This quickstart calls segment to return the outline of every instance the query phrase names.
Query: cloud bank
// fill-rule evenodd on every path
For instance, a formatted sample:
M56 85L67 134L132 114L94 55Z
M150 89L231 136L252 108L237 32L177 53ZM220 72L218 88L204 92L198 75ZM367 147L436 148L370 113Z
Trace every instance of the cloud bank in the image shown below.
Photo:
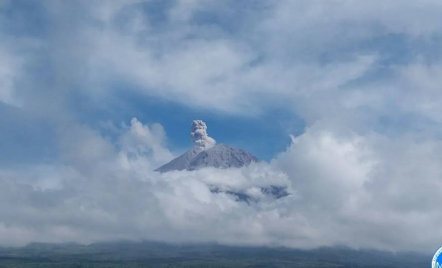
M172 242L216 242L232 245L265 245L310 248L322 246L346 245L356 248L373 248L391 250L428 250L436 246L442 234L438 230L438 223L442 217L438 211L441 169L438 160L441 143L384 140L380 136L364 137L355 134L345 138L332 131L325 131L319 127L311 128L293 140L291 145L269 163L258 163L239 169L222 170L209 168L196 171L178 171L161 174L152 171L153 163L169 154L162 144L164 133L159 125L147 126L133 118L130 126L121 129L118 149L95 132L84 132L78 143L66 150L72 157L62 165L29 167L20 171L3 169L0 175L0 219L0 240L2 245L23 245L32 241L51 242L75 242L86 243L122 239L141 240L145 239ZM272 186L285 187L289 195L278 199L260 190ZM241 201L233 192L247 194L253 198L248 202ZM222 191L213 191L214 187Z

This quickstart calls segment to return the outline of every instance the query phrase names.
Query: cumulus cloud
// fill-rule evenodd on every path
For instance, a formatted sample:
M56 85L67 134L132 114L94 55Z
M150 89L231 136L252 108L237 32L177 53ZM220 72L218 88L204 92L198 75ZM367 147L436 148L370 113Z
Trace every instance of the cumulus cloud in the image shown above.
M22 245L33 241L56 242L73 241L83 243L120 239L141 240L145 239L172 242L214 242L237 245L267 245L312 248L320 246L346 245L356 248L373 248L391 250L429 250L437 246L442 235L438 230L438 222L442 220L438 205L442 201L438 194L441 187L439 180L442 170L439 164L441 142L415 141L411 138L394 141L375 134L368 137L355 134L344 136L333 130L326 130L320 125L310 128L301 136L294 138L291 145L269 163L262 162L238 169L225 170L210 168L194 171L178 171L161 174L152 171L153 156L145 153L147 146L155 155L156 146L161 146L161 139L148 138L152 128L133 118L130 127L122 127L118 147L103 139L114 152L87 158L95 168L84 169L84 163L71 158L62 165L28 167L19 171L2 169L0 173L0 240L2 245ZM288 195L278 198L262 190L273 186L286 188ZM100 137L93 133L94 139L81 138L75 147L88 146ZM252 197L246 202L238 197L238 192Z
M191 131L190 136L193 143L199 147L206 149L208 149L212 147L216 144L216 141L207 134L207 127L205 123L201 120L194 120L191 125Z
M132 118L130 126L124 134L120 138L119 143L123 152L127 155L134 157L141 155L150 159L150 163L157 165L169 161L173 158L173 154L165 147L166 135L164 128L159 124L153 124L150 126L144 125L135 118Z
M77 57L57 57L56 63L64 67L74 81L85 81L80 87L87 91L102 94L112 94L105 85L115 80L132 84L138 93L156 96L185 104L192 107L207 108L229 113L258 114L268 107L282 107L291 109L296 102L296 112L305 114L314 120L327 115L330 110L344 102L350 102L354 96L352 90L342 89L349 84L354 91L359 89L351 83L370 74L374 68L395 66L394 53L384 48L391 42L391 46L406 46L410 41L418 46L432 46L431 36L440 34L442 30L438 23L432 23L439 20L437 9L441 9L440 3L430 0L421 5L396 1L381 5L376 2L359 3L336 0L327 2L315 1L304 3L297 1L263 1L262 5L239 6L235 1L177 1L175 5L157 4L153 1L138 1L107 3L96 2L86 4L79 2L66 6L49 2L44 3L50 15L68 25L80 16L58 16L76 9L86 18L99 21L103 25L79 23L80 31L70 33L72 42L57 45ZM316 106L325 107L312 116L312 109L304 108L303 104L310 101L320 102ZM52 33L58 38L64 39L67 31L60 27ZM403 55L410 61L418 61L419 53ZM365 106L376 108L377 103L365 102ZM210 21L207 17L226 18ZM323 95L336 97L327 98Z
M175 101L191 107L211 109L228 113L255 115L274 107L290 110L304 117L308 123L327 117L335 119L344 116L348 120L361 121L361 116L355 114L355 108L361 108L375 117L397 103L393 98L378 98L391 90L391 83L400 88L396 81L406 81L408 77L401 67L402 63L435 60L430 51L438 42L430 37L442 33L442 28L437 24L440 2L429 0L421 5L393 1L382 5L376 2L358 3L354 1L312 1L305 3L294 1L265 2L261 5L240 6L234 1L178 1L174 4L138 1L94 2L89 3L75 2L67 4L44 2L43 7L48 11L45 19L61 26L51 29L51 39L40 38L41 48L37 53L53 60L52 72L64 83L50 90L55 96L62 89L73 88L88 96L103 99L114 96L115 90L109 84L127 83L134 92ZM23 99L14 100L31 105L40 98L21 88L13 91ZM410 45L419 47L418 54L411 50L401 59L385 46L401 49ZM378 68L384 68L382 80L366 85ZM402 94L391 94L406 101L414 97L399 90ZM423 99L421 106L432 105L430 101ZM437 79L437 73L429 71L428 75ZM420 111L423 107L415 107L411 112ZM211 20L207 17L228 19ZM6 92L9 100L10 89ZM421 51L421 46L429 51ZM95 24L86 21L100 22Z

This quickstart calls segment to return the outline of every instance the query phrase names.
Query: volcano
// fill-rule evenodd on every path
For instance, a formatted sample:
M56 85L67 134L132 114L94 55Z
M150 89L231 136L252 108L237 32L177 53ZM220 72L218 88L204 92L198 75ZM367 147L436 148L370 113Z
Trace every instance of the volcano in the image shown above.
M168 163L155 170L161 173L178 170L197 170L202 168L211 167L224 169L231 168L237 168L249 165L255 162L259 162L258 158L252 154L243 150L224 144L216 144L215 140L207 135L207 125L202 120L193 120L191 127L191 139L196 145L196 146Z

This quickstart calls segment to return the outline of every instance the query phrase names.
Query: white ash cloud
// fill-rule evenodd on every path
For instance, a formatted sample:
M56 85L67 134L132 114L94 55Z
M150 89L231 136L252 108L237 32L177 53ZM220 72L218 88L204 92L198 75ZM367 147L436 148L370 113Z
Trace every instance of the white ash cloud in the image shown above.
M191 125L191 131L190 136L193 143L197 146L204 149L208 149L212 147L216 144L216 141L207 134L207 125L201 120L194 120Z

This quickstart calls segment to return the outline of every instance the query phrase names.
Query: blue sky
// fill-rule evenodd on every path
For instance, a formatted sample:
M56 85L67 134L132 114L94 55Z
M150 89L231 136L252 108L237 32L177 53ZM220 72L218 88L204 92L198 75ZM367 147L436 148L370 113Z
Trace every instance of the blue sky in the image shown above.
M72 241L86 243L112 239L149 239L173 242L212 241L228 244L277 245L306 248L344 244L356 248L364 247L393 250L433 250L440 242L442 234L437 225L442 219L440 211L442 127L442 26L440 1L281 0L241 1L190 0L38 1L5 0L0 2L0 245L20 245L35 241L59 242ZM194 118L207 122L209 135L218 141L250 151L266 162L249 168L224 171L217 170L161 175L151 171L190 148L189 127ZM232 197L209 192L212 185L228 191L240 191L257 195L254 205L238 204ZM259 194L256 188L279 184L291 191L290 197L277 201ZM324 220L335 229L332 235L324 224Z
M191 120L199 118L208 121L210 135L221 141L243 148L268 161L290 144L289 134L300 135L308 123L297 107L305 104L293 100L292 106L288 103L292 97L281 96L259 92L255 95L229 93L233 99L213 100L206 104L200 102L210 97L210 90L199 87L211 87L211 83L199 84L198 75L194 76L196 90L207 90L198 103L191 101L192 95L185 93L175 98L173 89L168 93L163 80L153 84L133 81L139 79L122 74L117 70L94 70L87 58L88 53L94 53L95 45L86 35L107 34L115 38L130 39L130 48L151 53L153 57L163 58L179 49L179 45L190 46L203 40L215 43L224 41L248 55L240 68L270 68L271 63L289 69L299 64L312 64L326 72L335 65L352 63L359 57L374 57L375 61L356 77L341 81L338 87L340 91L352 91L361 87L375 87L380 83L386 84L394 78L396 69L417 61L428 64L440 61L440 37L436 31L420 39L406 32L390 31L379 21L363 21L356 25L338 21L333 29L324 29L324 33L331 31L335 33L320 40L321 28L307 28L298 37L295 30L280 28L281 33L271 32L278 38L284 35L283 45L272 50L281 41L265 37L262 28L274 26L269 24L260 28L258 24L278 8L275 3L263 1L229 1L215 4L211 2L195 7L182 29L170 16L170 11L181 4L175 1L152 1L123 4L106 4L120 9L105 21L97 20L96 8L74 2L67 4L53 4L52 11L46 4L24 1L6 1L2 6L2 33L7 41L5 46L26 61L21 67L25 79L15 79L14 97L18 102L26 90L33 91L41 101L41 105L47 105L54 98L58 105L66 107L63 112L81 123L94 128L102 121L109 121L117 125L136 117L147 123L159 122L164 126L168 134L170 149L180 153L190 146L187 129ZM373 130L390 132L404 125L401 115L384 111L380 114L372 114L371 107L362 105L359 109L371 114ZM255 91L253 83L233 85L228 83L214 86L213 90L223 92L223 86L231 87L228 91ZM31 151L41 151L41 146L51 147L46 138L50 132L32 137L37 148L27 147ZM4 151L20 151L20 136L9 135ZM269 76L264 90L272 90L272 79L291 79ZM128 68L150 68L141 61ZM169 75L160 79L173 79L174 70L171 66ZM211 62L199 63L195 58L195 63L201 67ZM308 86L307 81L301 81L299 87ZM189 32L181 36L178 32L185 29ZM291 90L288 84L283 86L285 91ZM98 90L87 88L95 86L103 88ZM50 113L57 113L58 108L54 108ZM325 23L327 18L317 24ZM319 98L330 98L325 95ZM31 89L38 86L39 90ZM281 81L285 84L291 81ZM18 125L11 129L22 127Z
M193 146L190 140L190 122L196 119L201 119L207 123L210 135L220 143L224 143L253 152L262 159L268 161L276 154L284 150L290 143L289 135L294 133L299 134L304 131L304 123L301 119L282 110L276 110L269 111L259 116L240 116L216 112L206 109L188 107L179 103L134 93L126 94L117 97L119 101L105 110L95 109L93 104L87 106L87 108L78 114L79 120L85 124L90 124L94 125L100 122L111 122L117 126L123 122L129 123L133 116L143 122L150 124L160 122L167 132L169 146L179 152L185 151ZM270 125L266 123L271 121L275 116L279 117L277 125ZM291 133L287 131L288 124L292 129ZM77 106L79 102L75 100L73 106Z
M48 11L45 6L38 3L25 1L8 1L2 5L2 33L10 39L35 39L35 43L43 40L50 41L43 46L27 44L16 48L12 43L10 49L30 59L23 68L26 78L32 80L31 85L26 85L26 82L14 81L18 87L38 87L43 91L38 93L38 98L46 97L42 102L50 101L54 97L66 107L66 112L80 123L95 128L101 122L111 122L117 126L135 117L144 122L151 123L159 122L164 126L168 134L168 143L171 149L177 152L182 152L192 146L189 137L190 122L195 119L203 119L209 124L209 133L219 141L243 148L254 153L260 158L267 161L287 147L290 142L289 134L297 135L303 132L305 124L297 115L278 107L265 108L258 114L240 114L214 110L209 107L196 107L171 99L165 99L148 93L144 94L138 92L144 85L135 85L123 79L107 79L104 86L110 93L102 99L80 90L81 84L82 74L74 74L66 79L65 84L60 85L63 89L52 88L58 83L60 72L71 70L58 70L55 50L60 46L65 49L64 39L76 38L75 33L82 24L88 24L100 28L100 24L81 11L85 6L74 4L67 4L68 22L61 22ZM5 142L1 148L6 162L18 159L10 155L17 153L22 156L26 149L28 157L42 157L46 161L55 156L50 137L53 126L43 118L42 121L31 121L27 124L10 124L11 128L3 133ZM204 25L233 36L237 35L238 26L247 23L241 21L242 11L232 6L227 9L228 18L220 10L203 10L194 16L191 23L197 25ZM132 5L154 27L153 31L160 31L164 27L168 27L166 12L174 5L174 1L149 1ZM131 16L125 15L124 9L113 17L110 26L117 31L123 31ZM32 135L33 142L22 148L26 134L14 135L13 132L28 133L35 131L36 135ZM247 10L247 3L243 2L234 4ZM13 109L3 102L2 104L6 110ZM82 63L73 61L80 70ZM61 90L65 92L64 96L50 96L59 95ZM66 31L71 31L75 32L70 36ZM271 125L267 124L270 120L275 122ZM19 89L15 93L19 99ZM38 127L45 123L47 127ZM30 130L34 128L41 128L41 130ZM62 76L71 75L63 72ZM57 113L56 109L49 113ZM75 24L63 25L71 22ZM125 8L130 10L131 5Z

